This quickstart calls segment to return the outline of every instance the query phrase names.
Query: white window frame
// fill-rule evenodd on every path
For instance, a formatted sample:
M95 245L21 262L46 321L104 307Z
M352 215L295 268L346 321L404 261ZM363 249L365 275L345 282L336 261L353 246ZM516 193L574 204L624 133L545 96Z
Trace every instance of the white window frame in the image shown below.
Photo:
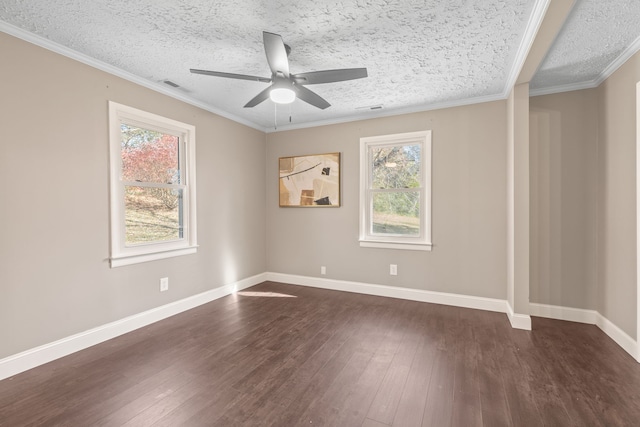
M360 138L360 225L359 242L361 247L428 251L432 250L431 233L431 130L406 133L366 137ZM417 145L421 145L420 229L420 236L387 236L373 235L372 230L373 192L372 185L373 177L372 161L369 157L370 147L380 147L398 145Z
M124 105L109 101L110 178L110 225L111 251L110 256L111 268L196 253L197 249L196 210L195 130L194 126ZM183 171L183 233L181 238L172 241L152 242L127 246L125 244L125 216L124 195L125 183L122 179L121 134L121 126L123 122L128 124L169 134L179 136L180 167Z

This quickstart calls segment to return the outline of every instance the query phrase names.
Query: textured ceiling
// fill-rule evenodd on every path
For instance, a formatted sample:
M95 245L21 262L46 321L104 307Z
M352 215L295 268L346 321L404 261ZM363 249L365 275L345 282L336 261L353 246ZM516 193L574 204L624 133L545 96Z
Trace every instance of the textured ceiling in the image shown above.
M311 0L237 0L231 1L187 0L3 0L0 4L0 29L19 36L33 35L50 49L61 46L100 65L105 64L188 101L261 129L285 128L468 103L483 100L503 98L515 78L537 25L535 11L545 4L544 0L368 0L324 2ZM638 35L637 27L639 7L637 0L615 1L578 0L578 5L534 81L538 88L576 82L583 74L574 73L576 63L583 65L585 78L591 79L609 65ZM276 106L269 100L251 109L242 108L244 104L266 87L265 83L189 74L189 68L194 68L271 77L262 44L262 30L280 34L293 49L289 57L291 73L340 68L367 67L369 78L309 87L333 105L321 111L297 99L291 106ZM585 39L583 21L600 32L599 40ZM176 89L164 84L168 79L181 87ZM372 110L368 107L382 105L383 110ZM617 34L616 28L624 29L625 35Z
M600 83L606 75L602 75L622 56L626 58L625 52L631 54L640 49L640 2L636 0L577 0L563 28L530 84L532 93L548 93L584 87L592 87Z

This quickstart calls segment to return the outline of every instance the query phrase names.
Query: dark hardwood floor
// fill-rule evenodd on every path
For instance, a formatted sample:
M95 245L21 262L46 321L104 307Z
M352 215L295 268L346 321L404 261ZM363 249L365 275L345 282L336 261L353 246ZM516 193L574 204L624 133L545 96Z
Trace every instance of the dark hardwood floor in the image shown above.
M504 314L265 282L236 295L232 295L34 369L0 382L0 426L97 426L401 426L640 426L640 365L595 326L533 318L533 332L512 329Z

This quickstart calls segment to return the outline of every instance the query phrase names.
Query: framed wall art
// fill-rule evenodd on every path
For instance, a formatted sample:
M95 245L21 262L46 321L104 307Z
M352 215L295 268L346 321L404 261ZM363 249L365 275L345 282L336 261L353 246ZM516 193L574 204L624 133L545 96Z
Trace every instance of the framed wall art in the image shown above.
M340 207L340 153L321 154L286 157L279 158L279 207Z

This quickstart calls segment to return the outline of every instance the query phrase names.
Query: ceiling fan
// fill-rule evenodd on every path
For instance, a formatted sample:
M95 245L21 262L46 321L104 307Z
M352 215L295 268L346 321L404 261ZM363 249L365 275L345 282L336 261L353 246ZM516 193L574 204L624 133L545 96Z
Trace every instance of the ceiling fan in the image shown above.
M284 104L293 102L296 97L320 109L325 109L330 106L329 102L304 86L308 85L330 83L368 77L366 68L358 68L327 70L295 74L290 74L288 58L291 48L284 43L280 35L267 32L263 32L263 41L268 64L272 73L271 78L196 69L190 69L190 73L245 80L249 80L270 83L269 87L262 91L247 103L244 107L249 108L254 107L269 98L274 102Z

